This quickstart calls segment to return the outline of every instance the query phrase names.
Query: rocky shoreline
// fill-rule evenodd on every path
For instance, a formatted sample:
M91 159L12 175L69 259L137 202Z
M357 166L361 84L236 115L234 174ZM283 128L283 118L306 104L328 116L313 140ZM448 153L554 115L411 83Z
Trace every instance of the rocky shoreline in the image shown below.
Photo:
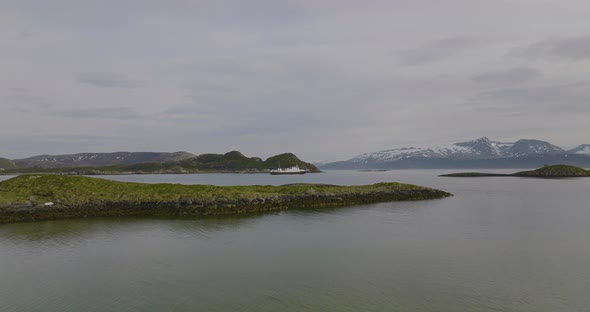
M393 201L409 201L435 199L453 196L446 192L434 189L398 184L381 183L370 186L361 186L362 190L358 191L355 187L346 187L319 185L300 185L273 187L265 186L265 188L276 188L279 192L271 194L263 193L244 196L234 194L205 199L194 196L181 197L175 200L133 199L129 200L110 198L89 198L78 202L56 197L55 192L51 191L44 197L48 199L55 197L51 205L45 205L36 197L34 203L29 195L28 200L17 202L0 201L0 223L23 222L63 219L98 217L153 216L190 216L231 215L266 212L294 209L311 209L357 205ZM306 190L293 194L279 193L290 187ZM134 183L108 182L110 183L138 185ZM232 187L216 187L229 190L234 191ZM338 188L333 192L325 192L331 188ZM0 183L0 197L3 189ZM350 191L342 191L342 189L350 188ZM83 178L98 180L93 178Z

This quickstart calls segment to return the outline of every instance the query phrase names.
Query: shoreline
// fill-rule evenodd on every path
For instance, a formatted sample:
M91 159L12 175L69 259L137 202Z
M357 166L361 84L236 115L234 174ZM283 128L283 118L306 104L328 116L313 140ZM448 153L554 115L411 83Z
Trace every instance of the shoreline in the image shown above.
M205 216L238 215L297 209L331 208L394 201L411 201L437 199L448 197L453 195L440 190L412 185L396 183L379 183L371 185L353 186L342 186L319 184L295 184L279 186L226 186L159 184L150 184L119 182L87 177L43 175L45 176L20 176L0 182L0 223L8 223L96 217L157 216Z
M196 171L194 172L116 172L108 173L110 172L92 173L82 173L60 172L0 172L0 176L10 176L33 175L52 175L75 176L100 176L133 175L158 175L162 174L178 175L201 174L270 174L270 171ZM310 174L325 173L325 171L311 171L304 174Z
M510 174L491 173L473 172L466 172L446 174L440 175L440 177L454 177L463 178L486 177L510 177L533 178L569 178L590 177L590 171L583 168L569 165L548 165L534 170L522 171Z

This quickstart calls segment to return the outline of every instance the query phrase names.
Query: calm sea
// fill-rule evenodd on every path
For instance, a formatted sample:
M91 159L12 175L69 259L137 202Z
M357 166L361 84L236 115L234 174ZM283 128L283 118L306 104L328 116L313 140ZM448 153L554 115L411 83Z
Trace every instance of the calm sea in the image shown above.
M291 211L242 217L224 217L197 219L142 218L124 219L91 219L0 225L0 311L301 311L590 311L590 179L462 178L441 178L436 175L450 171L421 170L381 172L334 171L300 176L275 176L256 174L147 175L102 177L116 180L155 183L213 184L222 185L310 183L362 184L386 181L397 181L439 188L454 193L454 197L434 201L386 203L315 211Z

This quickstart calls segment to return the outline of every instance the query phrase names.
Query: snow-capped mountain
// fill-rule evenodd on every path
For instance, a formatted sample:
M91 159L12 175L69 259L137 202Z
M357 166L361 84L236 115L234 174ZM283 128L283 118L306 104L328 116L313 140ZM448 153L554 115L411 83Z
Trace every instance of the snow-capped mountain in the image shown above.
M503 157L521 157L535 155L548 155L562 154L567 152L559 147L544 141L523 139L514 143L511 147L506 155L503 155Z
M359 155L347 161L324 164L321 168L437 168L460 167L510 167L535 166L541 164L558 162L563 163L581 162L590 164L590 152L586 158L580 156L590 150L590 145L577 147L575 153L571 151L566 151L559 147L545 141L524 139L509 143L493 141L485 137L474 140L436 147L409 147L386 150Z
M507 143L492 141L486 137L471 141L458 143L446 146L418 148L412 147L387 150L364 154L353 158L349 161L358 163L367 162L387 162L412 158L438 158L461 159L491 159L513 157L525 156L537 154L557 154L564 153L564 150L547 142L535 140L520 140L514 143Z
M567 151L569 152L567 153L576 154L581 154L590 155L590 144L582 144L575 148Z
M311 161L310 163L318 167L325 165L329 163L335 162L335 160L320 160L316 161Z

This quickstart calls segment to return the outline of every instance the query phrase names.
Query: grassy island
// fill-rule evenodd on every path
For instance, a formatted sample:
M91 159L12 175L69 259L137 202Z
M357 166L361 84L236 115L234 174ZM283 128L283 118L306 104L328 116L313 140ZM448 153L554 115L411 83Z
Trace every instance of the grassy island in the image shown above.
M584 169L579 167L567 165L552 165L550 166L545 166L535 170L527 171L523 171L511 174L486 173L472 172L455 173L442 175L444 177L496 177L500 176L519 177L551 178L585 177L590 177L590 171Z
M383 183L359 186L343 186L319 184L294 184L279 186L227 186L131 183L79 176L53 175L24 175L0 182L0 223L103 216L192 216L238 214L302 208L321 208L390 201L405 201L444 198L452 195L444 191L407 184L393 183Z
M535 170L529 171L524 171L513 174L516 176L527 177L590 177L590 172L582 168L574 166L564 165L554 165L552 166L546 166Z

